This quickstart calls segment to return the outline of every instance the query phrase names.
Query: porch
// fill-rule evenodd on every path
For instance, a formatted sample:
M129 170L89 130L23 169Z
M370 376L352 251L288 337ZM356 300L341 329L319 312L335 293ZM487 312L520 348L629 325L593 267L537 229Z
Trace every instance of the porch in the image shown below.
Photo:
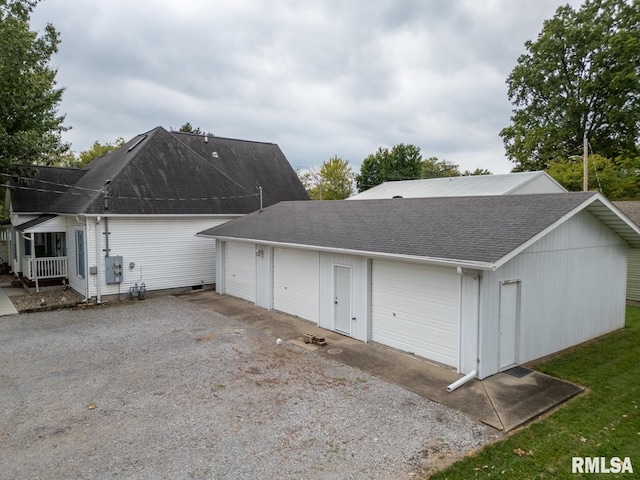
M23 233L24 245L23 253L20 257L19 279L26 288L38 290L42 287L59 286L65 285L68 275L68 261L66 253L66 232L32 232L27 234Z

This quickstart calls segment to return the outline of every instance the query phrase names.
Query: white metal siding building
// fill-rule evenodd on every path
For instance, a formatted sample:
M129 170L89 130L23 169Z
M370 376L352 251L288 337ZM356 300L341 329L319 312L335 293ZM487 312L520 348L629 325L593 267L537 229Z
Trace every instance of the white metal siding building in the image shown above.
M624 319L627 250L630 244L640 246L640 230L597 193L547 195L450 199L369 200L360 202L286 202L198 234L216 238L219 251L244 249L255 274L248 272L243 281L263 288L263 299L255 304L286 312L317 323L321 327L364 341L375 341L455 368L458 372L483 378L623 327ZM218 284L218 292L234 295L226 283ZM218 256L219 274L229 266ZM287 218L287 225L277 224L277 218ZM529 212L531 218L522 218L523 212ZM272 268L260 268L262 262Z

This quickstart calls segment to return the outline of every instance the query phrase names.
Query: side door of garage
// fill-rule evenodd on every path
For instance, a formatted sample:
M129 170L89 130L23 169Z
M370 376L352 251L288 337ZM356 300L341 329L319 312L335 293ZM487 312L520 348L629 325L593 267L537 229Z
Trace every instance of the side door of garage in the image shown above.
M372 319L371 326L372 340L380 343L458 368L459 358L460 284L460 277L453 268L449 268L382 260L372 260Z
M224 253L225 261L224 273L225 277L225 293L229 295L244 299L252 302L256 302L256 258L255 245L251 243L235 242L226 242Z

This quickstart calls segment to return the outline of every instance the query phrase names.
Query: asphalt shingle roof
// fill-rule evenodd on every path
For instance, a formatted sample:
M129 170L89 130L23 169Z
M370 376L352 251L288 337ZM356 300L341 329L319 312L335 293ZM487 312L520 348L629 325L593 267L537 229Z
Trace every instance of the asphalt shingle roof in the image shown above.
M12 179L10 183L14 186L11 197L13 211L17 213L40 213L53 212L53 205L69 190L69 186L74 184L83 176L84 172L78 169L38 166L24 166L21 179Z
M596 194L592 192L499 196L419 198L340 201L284 202L202 232L201 235L242 239L357 251L487 263L494 263L533 237Z
M58 213L93 214L179 215L188 214L245 214L259 209L257 184L263 187L263 205L267 206L282 200L307 200L308 196L297 176L277 145L273 144L168 132L160 126L134 138L122 147L93 161L85 167L84 172L72 191L58 199L51 211ZM102 189L109 180L107 209Z

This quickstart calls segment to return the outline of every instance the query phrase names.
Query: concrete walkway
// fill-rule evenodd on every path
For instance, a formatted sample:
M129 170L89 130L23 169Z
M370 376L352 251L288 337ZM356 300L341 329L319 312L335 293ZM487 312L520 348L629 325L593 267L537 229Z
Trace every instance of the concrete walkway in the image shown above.
M18 314L18 312L15 308L8 295L5 289L0 287L0 316Z
M314 323L289 315L260 308L248 302L231 297L220 295L213 291L185 294L178 297L237 320L242 321L271 335L337 361L360 369L444 405L461 411L476 419L497 429L507 431L523 424L564 402L582 391L582 387L521 367L492 376L482 381L472 380L450 393L445 387L462 377L452 369L400 351L372 342L366 343L317 327ZM307 333L323 337L327 343L326 347L304 343L304 337Z

